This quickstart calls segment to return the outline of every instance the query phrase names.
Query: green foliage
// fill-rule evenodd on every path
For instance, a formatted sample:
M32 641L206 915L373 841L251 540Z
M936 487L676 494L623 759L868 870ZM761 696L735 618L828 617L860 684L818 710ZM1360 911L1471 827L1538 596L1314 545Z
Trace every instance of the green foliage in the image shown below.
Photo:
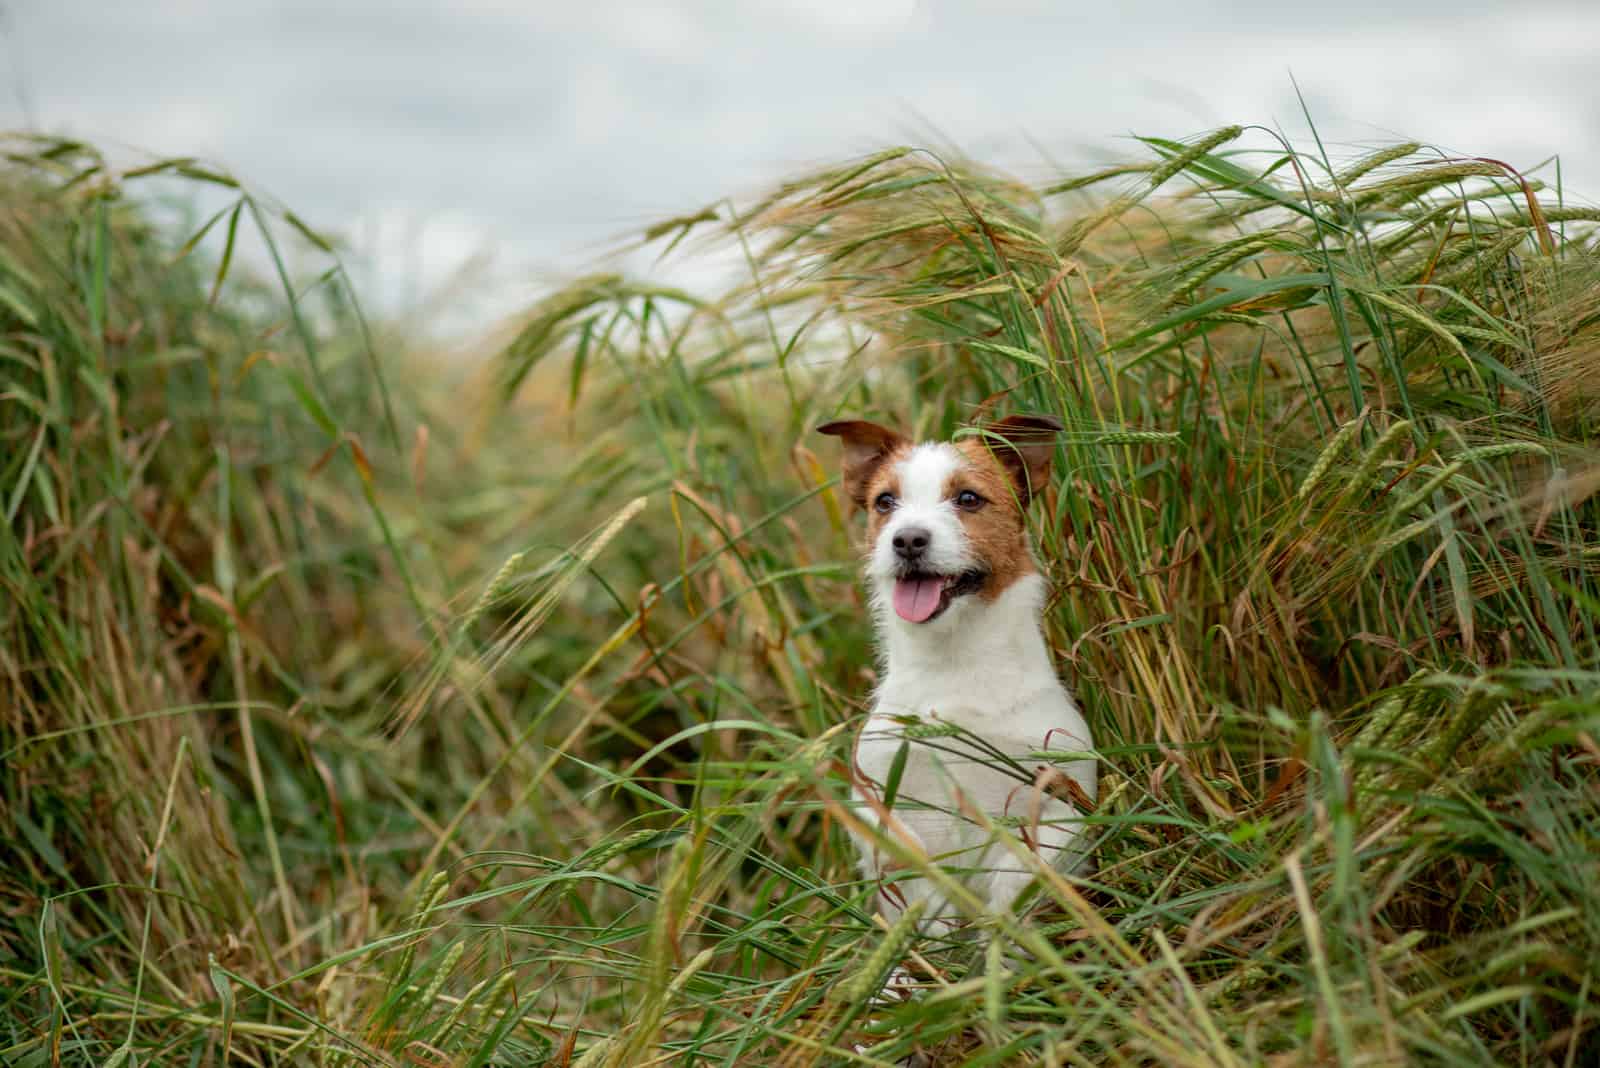
M15 141L0 189L0 995L5 1063L893 1065L920 1051L933 1064L1577 1063L1600 1025L1600 800L1596 398L1600 396L1600 286L1592 216L1491 161L1437 159L1413 143L1335 164L1232 127L1188 143L1149 138L1145 161L1030 186L972 163L900 148L795 179L745 209L687 217L645 235L691 256L707 239L739 250L748 280L711 296L597 274L540 300L485 366L416 351L364 321L328 240L230 178L181 159L119 174L84 145ZM1092 876L1042 875L1032 914L996 918L934 868L972 923L958 931L876 923L841 826L854 818L840 767L875 673L851 527L817 424L844 413L944 436L1016 410L1062 419L1057 485L1035 505L1035 545L1054 586L1046 630L1102 746ZM188 234L155 227L124 192L153 177L203 183L230 199ZM897 967L921 988L904 1000L877 992Z

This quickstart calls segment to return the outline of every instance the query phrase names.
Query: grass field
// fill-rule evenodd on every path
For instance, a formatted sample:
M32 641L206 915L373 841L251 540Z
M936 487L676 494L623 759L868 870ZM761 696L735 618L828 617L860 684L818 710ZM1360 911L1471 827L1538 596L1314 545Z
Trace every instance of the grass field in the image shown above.
M640 239L676 259L739 256L746 281L724 293L692 293L612 274L575 279L505 327L486 359L450 358L364 314L333 247L288 210L192 160L118 172L85 145L13 138L0 183L0 1061L8 1065L896 1065L1137 1065L1600 1064L1600 263L1595 210L1571 206L1558 182L1408 144L1358 156L1230 128L1183 142L1147 139L1121 168L1027 184L971 161L900 149L799 176L767 196L662 224ZM874 663L834 444L809 430L841 415L894 422L927 437L1019 410L1060 417L1059 482L1035 510L1035 544L1053 584L1047 634L1102 747L1094 874L1045 880L1028 918L981 916L958 938L881 927L851 859L841 761L871 693ZM224 208L186 229L155 223L137 194L150 180L207 190ZM871 993L905 959L926 987L906 1004L872 1006Z

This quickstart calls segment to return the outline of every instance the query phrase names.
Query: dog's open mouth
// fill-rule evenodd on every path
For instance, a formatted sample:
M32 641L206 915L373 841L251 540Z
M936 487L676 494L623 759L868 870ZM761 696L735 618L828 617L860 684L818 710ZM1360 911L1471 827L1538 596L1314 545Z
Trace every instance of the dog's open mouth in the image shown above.
M893 607L899 617L913 623L927 623L942 614L957 597L976 592L981 589L986 577L982 571L971 570L951 575L912 572L896 577L893 594Z

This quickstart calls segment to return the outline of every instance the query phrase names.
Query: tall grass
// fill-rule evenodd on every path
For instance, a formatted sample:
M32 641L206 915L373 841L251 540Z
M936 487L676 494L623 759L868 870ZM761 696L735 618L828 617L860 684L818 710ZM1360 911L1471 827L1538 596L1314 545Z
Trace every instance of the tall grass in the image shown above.
M901 148L798 177L764 198L656 227L644 239L688 256L730 247L749 265L746 284L707 295L610 275L583 278L529 308L485 367L469 373L364 320L331 245L284 209L190 160L117 173L85 145L13 142L0 209L0 791L0 1061L21 1064L615 1065L1453 1063L1593 1063L1600 970L1596 448L1600 306L1593 213L1494 161L1443 159L1416 144L1333 162L1316 146L1250 147L1232 127L1190 142L1148 139L1143 157L1102 173L1029 185L974 163ZM845 412L940 436L1009 411L1049 412L1068 426L1034 537L1053 587L1047 633L1103 747L1092 875L1042 875L1038 909L1022 919L981 915L955 938L876 922L841 827L852 818L839 768L876 670L833 453L809 428ZM155 173L223 189L227 206L182 234L154 227L125 192ZM872 997L902 961L924 987L902 1003Z

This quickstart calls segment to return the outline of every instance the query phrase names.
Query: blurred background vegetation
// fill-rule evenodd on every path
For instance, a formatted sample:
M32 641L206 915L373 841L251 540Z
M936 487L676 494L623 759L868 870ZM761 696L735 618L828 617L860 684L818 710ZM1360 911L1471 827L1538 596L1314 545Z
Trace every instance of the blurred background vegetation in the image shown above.
M288 210L190 159L119 171L82 143L13 138L0 182L0 454L0 1058L9 1064L741 1065L896 1064L1593 1063L1600 953L1596 452L1600 303L1593 212L1497 161L1443 157L1415 143L1335 161L1313 144L1245 148L1235 126L1183 142L1150 138L1124 166L1030 184L950 154L898 148L796 176L766 196L653 226L640 242L678 257L739 256L744 279L707 294L601 273L551 291L464 361L364 315L333 244ZM1037 550L1053 585L1046 632L1103 748L1095 874L1042 886L1039 914L977 917L967 938L920 937L876 924L838 821L848 791L834 769L869 698L875 672L847 504L833 486L836 456L809 428L846 412L934 437L1016 410L1061 417L1060 480L1035 512ZM223 191L223 210L184 229L155 223L137 192L151 178ZM900 1006L872 1005L869 995L906 956L927 989Z

